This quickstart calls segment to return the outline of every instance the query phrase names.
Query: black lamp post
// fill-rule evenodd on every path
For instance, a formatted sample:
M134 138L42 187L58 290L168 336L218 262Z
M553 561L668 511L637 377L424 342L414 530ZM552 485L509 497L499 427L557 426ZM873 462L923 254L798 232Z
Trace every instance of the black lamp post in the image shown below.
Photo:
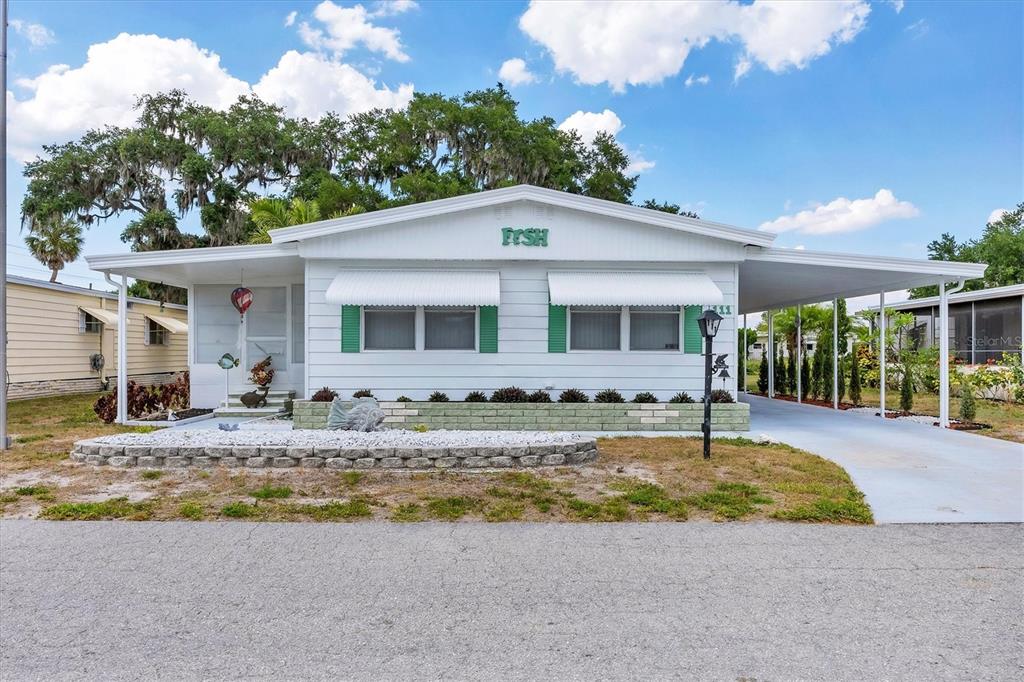
M723 318L711 309L703 311L697 321L700 333L705 340L705 380L704 403L704 417L702 427L704 441L703 446L703 459L710 459L711 403L712 378L714 373L712 348L713 340L717 333L721 322Z

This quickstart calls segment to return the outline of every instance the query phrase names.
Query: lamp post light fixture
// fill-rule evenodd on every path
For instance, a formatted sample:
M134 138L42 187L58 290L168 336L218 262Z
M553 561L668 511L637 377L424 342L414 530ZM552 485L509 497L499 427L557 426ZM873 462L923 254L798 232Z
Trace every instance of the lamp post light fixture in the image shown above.
M702 426L703 438L703 456L705 460L710 459L711 405L712 378L714 373L712 348L713 340L717 333L721 322L723 318L714 311L709 309L703 311L697 321L700 333L705 340L704 415ZM724 365L724 356L720 359Z

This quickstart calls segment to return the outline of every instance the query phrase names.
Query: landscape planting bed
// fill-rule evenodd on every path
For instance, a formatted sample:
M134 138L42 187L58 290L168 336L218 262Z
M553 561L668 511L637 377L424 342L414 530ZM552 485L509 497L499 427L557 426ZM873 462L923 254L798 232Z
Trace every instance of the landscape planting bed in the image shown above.
M284 468L292 467L344 469L474 469L551 466L589 462L597 459L597 444L594 438L571 433L553 433L530 431L433 431L424 433L402 430L389 430L371 433L317 430L263 431L225 431L173 429L145 434L124 434L100 437L75 443L71 456L74 461L116 467L160 467L217 466L263 468L267 467Z

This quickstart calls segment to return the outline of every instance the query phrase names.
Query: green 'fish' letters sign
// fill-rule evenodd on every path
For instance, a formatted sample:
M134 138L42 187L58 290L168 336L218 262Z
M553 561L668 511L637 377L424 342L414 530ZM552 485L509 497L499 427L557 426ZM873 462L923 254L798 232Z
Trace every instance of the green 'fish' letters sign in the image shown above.
M516 228L506 227L501 229L502 235L502 245L507 246L511 245L518 246L535 246L548 247L548 229L532 228Z

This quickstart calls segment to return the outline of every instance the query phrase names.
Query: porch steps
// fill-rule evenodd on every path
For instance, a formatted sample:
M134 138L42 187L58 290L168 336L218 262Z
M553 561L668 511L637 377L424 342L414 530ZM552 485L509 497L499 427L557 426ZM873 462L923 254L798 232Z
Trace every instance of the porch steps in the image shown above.
M268 393L266 406L258 408L247 408L240 400L241 395L248 391L229 392L228 400L214 411L214 415L220 417L249 417L256 418L274 415L291 411L291 407L295 396L295 391L287 390L272 390Z

